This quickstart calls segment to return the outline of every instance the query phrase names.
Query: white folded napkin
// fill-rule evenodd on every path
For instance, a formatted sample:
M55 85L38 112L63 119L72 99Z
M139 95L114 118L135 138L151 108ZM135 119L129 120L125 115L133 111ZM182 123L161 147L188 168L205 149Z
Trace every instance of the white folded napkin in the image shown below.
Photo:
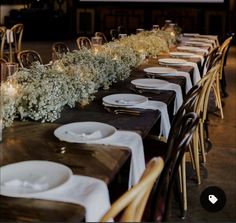
M13 34L12 30L8 29L6 31L7 43L12 43L14 41L13 38Z
M164 74L161 76L181 76L186 78L186 83L185 90L186 94L192 87L192 82L190 76L191 75L187 72L178 71L175 73L171 73L166 75Z
M75 138L82 140L85 139L83 140L90 139L94 140L97 139L101 139L103 136L100 130L98 130L94 132L87 134L89 133L77 133L70 131L66 131L65 134L67 134L72 137Z
M209 53L207 49L204 49L199 47L185 46L180 46L176 48L179 50L185 50L195 52L200 52L206 54L208 54Z
M193 75L193 85L195 85L201 78L199 69L197 63L191 62L187 62L184 64L179 66L192 66L194 68Z
M98 144L112 145L117 146L121 146L129 148L131 151L131 160L129 178L129 184L128 186L129 188L138 182L143 173L145 169L145 160L144 155L143 144L141 136L134 132L128 131L122 131L118 130L120 131L116 131L113 135L108 138L104 138L104 139L93 142L93 143Z
M33 191L31 192L35 192L48 189L49 188L49 184L42 179L38 179L35 181L30 181L18 179L13 179L8 181L7 181L2 184L5 187L9 187L18 189L18 191L22 191L23 192L26 188L26 190L29 189Z
M200 35L197 37L201 38L215 40L216 44L216 46L219 46L218 36L216 35Z
M68 182L61 186L57 188L48 191L31 194L23 194L16 197L32 198L48 200L66 202L70 203L77 204L84 206L86 210L86 222L98 222L110 207L110 202L108 189L106 184L101 180L90 177L83 176L73 175Z
M137 104L137 101L134 101L121 99L119 100L115 100L116 103L124 105L133 105Z
M159 110L161 113L161 122L160 131L160 135L162 135L166 138L168 137L170 129L170 124L169 117L168 113L167 106L165 103L158 101L152 101L148 100L147 102L140 103L136 105L129 107L130 108L137 108L144 109ZM109 104L103 103L106 106L110 106ZM161 88L159 89L163 89L165 88ZM169 89L172 90L174 89ZM180 90L181 92L181 89ZM181 93L182 95L182 92Z
M203 56L198 54L195 54L190 57L192 58L200 58L201 62L201 67L203 65L204 61L204 57Z
M151 89L153 89L153 90L172 90L172 91L175 91L176 94L176 97L175 97L175 102L174 102L174 112L173 112L175 114L178 110L180 106L182 105L183 102L183 95L182 95L182 90L181 90L181 87L178 84L171 83L170 82L167 84L166 85L161 84L159 85L159 84L156 84L155 87L151 88ZM145 89L145 87L139 87L139 86L136 86L137 88L142 88L142 89ZM150 89L150 88L146 88L146 89ZM140 104L137 105L137 106L139 106ZM135 106L136 107L136 105ZM169 75L169 74L168 74ZM138 108L138 107L137 108Z
M214 39L200 38L192 38L188 39L191 41L196 41L210 43L215 47L217 46L217 44L215 40Z
M187 45L196 45L201 46L212 47L212 45L213 44L204 42L196 41L188 41L184 43Z

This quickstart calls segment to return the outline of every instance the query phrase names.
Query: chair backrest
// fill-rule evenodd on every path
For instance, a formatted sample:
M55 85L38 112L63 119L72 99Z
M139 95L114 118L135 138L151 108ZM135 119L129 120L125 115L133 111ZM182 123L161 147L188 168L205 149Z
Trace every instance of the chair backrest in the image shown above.
M91 40L87 37L79 37L78 39L77 37L76 43L77 41L77 45L79 49L86 48L91 49L92 43L91 45Z
M43 64L43 62L40 55L39 54L39 53L33 50L24 50L19 52L18 51L17 58L17 59L19 63L22 68L29 68L31 67L33 62L40 62L38 63Z
M170 154L172 150L173 146L178 138L178 134L175 133L179 131L179 125L181 124L183 116L187 113L192 112L194 112L194 108L195 104L198 99L199 96L202 89L202 86L200 85L195 85L195 86L191 88L184 98L183 102L181 106L175 115L171 123L171 127L168 139L167 140L167 145L168 145L165 157L168 157Z
M9 59L11 63L13 60L13 55L16 55L20 50L21 52L22 46L22 41L24 25L20 23L19 24L15 24L10 30L10 32L8 32L9 46L9 52L10 57ZM11 40L11 34L13 38L13 43Z
M222 76L224 67L226 64L228 53L230 46L231 43L234 36L234 33L226 39L221 45L219 48L219 52L222 56L221 66L220 79Z
M108 42L106 37L104 33L102 32L96 32L95 35L97 37L102 37L103 41L103 44Z
M54 44L53 42L52 49L52 59L53 61L57 59L61 59L63 55L69 52L70 52L70 50L68 46L63 42L55 42Z
M6 27L2 26L0 26L0 58L4 57L3 56L4 45L6 37Z
M118 31L115 29L111 29L110 32L111 40L114 41L116 39L118 39Z
M205 59L206 72L208 72L214 65L214 61L217 55L219 48L220 47L215 47L208 56L206 60Z
M202 90L200 94L197 102L195 105L194 111L201 117L203 123L206 118L208 105L210 92L212 88L213 84L216 80L216 78L219 78L220 71L221 65L220 66L221 59L221 55L219 55L216 59L214 63L215 64L208 72L199 82L199 83L202 87Z
M146 220L150 221L167 221L168 212L171 202L171 195L176 176L177 176L179 167L182 160L184 154L192 138L194 132L199 122L197 114L193 112L185 114L182 118L179 124L179 128L176 132L176 140L172 145L172 149L170 155L166 158L163 170L159 178L156 182L150 195L149 205L147 205L149 212L148 216L151 218Z
M160 157L156 157L151 159L147 165L146 169L144 172L142 177L138 183L125 193L113 204L108 212L101 218L100 222L106 222L113 218L123 211L120 222L140 222L150 193L152 189L154 183L157 179L163 169L164 163L163 159Z

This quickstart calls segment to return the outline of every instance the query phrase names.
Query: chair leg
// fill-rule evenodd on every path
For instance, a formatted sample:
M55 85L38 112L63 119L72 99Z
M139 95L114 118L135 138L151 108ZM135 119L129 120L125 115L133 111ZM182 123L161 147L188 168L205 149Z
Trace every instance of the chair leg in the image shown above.
M200 184L201 184L200 171L199 155L199 150L198 146L199 140L199 135L198 128L197 128L193 136L193 153L194 157L193 155L195 162L195 168L197 169L195 169L197 177L197 183Z
M195 165L195 161L193 155L193 149L191 145L189 145L189 153L192 165L194 171L196 169Z
M224 119L223 110L221 101L220 90L219 82L219 78L217 77L215 85L213 85L213 88L216 98L217 107L220 109L221 119Z
M203 163L207 162L206 161L205 150L205 146L204 131L204 124L201 120L200 123L199 127L200 137L200 141L199 139L201 148Z
M186 186L187 188L186 183L186 165L185 154L184 154L181 165L181 169L182 173L181 175L182 179L182 189L183 201L183 205L184 217L187 210L187 190Z
M222 76L220 81L221 89L223 96L223 97L227 97L228 95L228 93L226 91L226 84L227 86L226 81L225 75L224 68L223 69Z

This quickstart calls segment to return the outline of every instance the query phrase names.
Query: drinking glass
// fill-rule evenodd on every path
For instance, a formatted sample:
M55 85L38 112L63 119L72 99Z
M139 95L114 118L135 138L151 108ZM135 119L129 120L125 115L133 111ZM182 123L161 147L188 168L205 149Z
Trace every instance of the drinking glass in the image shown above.
M18 71L18 63L12 62L8 62L6 63L1 63L1 79L2 81L6 81L8 77L12 75L16 72Z

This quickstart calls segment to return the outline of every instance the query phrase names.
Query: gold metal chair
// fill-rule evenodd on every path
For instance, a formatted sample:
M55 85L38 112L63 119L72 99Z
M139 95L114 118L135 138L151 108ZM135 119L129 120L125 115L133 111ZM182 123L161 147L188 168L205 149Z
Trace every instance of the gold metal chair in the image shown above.
M103 41L103 44L108 42L106 37L104 33L102 32L96 32L95 35L97 37L102 37Z
M11 62L13 61L13 57L14 55L16 59L16 57L18 52L20 52L22 48L22 40L24 25L20 23L15 25L10 29L10 32L8 32L9 46L9 51L5 53L9 54L9 61ZM11 34L13 38L13 41L11 41Z
M37 61L41 64L43 64L43 62L40 55L39 54L39 53L33 50L25 50L18 52L17 57L17 59L19 63L22 68L29 68L31 67L33 62L37 62Z
M0 26L0 58L3 58L4 54L3 56L4 52L4 46L6 38L6 27L2 26Z
M63 42L57 42L53 44L52 47L52 60L55 61L53 60L59 59L65 54L69 52L70 52L70 50L68 46Z
M108 212L101 218L100 222L106 222L115 217L122 211L123 211L120 221L121 222L141 222L142 217L148 198L153 186L161 172L164 166L164 162L162 158L158 157L154 157L156 158L151 159L146 168L140 181L129 190L125 193L113 204Z
M77 38L76 42L79 49L86 48L91 49L92 44L91 43L90 39L87 37L81 37Z

